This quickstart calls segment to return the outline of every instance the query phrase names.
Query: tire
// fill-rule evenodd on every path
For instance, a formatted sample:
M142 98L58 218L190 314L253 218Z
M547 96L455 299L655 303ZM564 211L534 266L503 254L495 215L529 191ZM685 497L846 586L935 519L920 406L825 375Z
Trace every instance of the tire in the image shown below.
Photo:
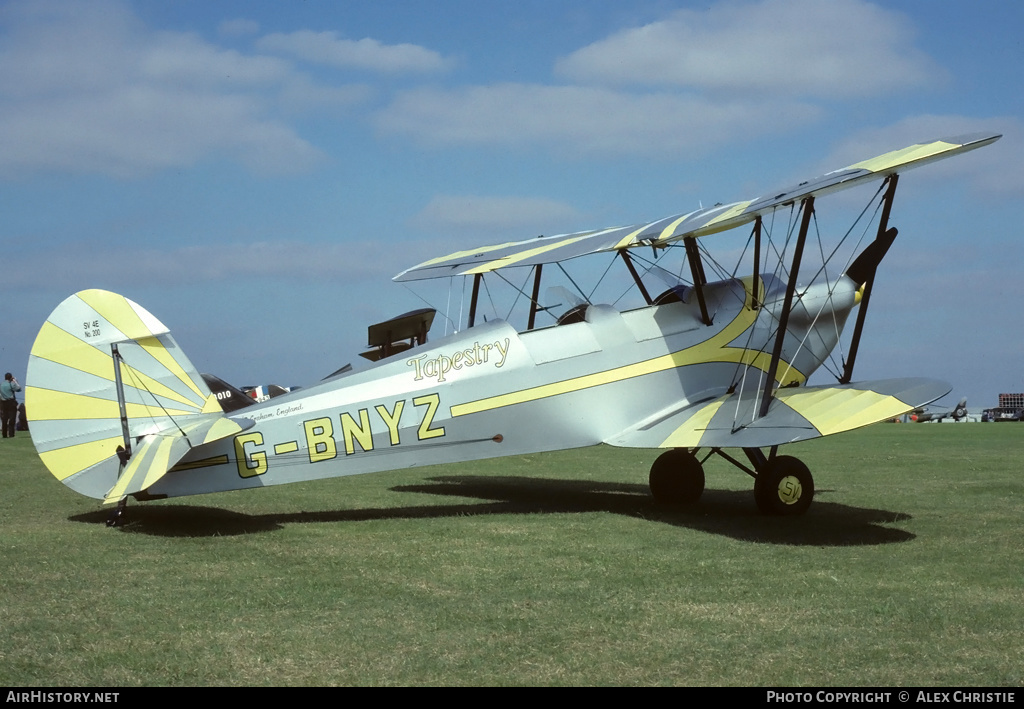
M790 456L778 456L767 465L756 477L754 490L756 503L761 512L768 515L785 516L796 516L804 514L811 504L814 493L813 477L805 464L797 458Z
M651 467L649 479L650 489L655 501L661 504L677 506L693 504L701 497L705 486L705 478L702 466L695 456L686 449L672 449L659 456Z

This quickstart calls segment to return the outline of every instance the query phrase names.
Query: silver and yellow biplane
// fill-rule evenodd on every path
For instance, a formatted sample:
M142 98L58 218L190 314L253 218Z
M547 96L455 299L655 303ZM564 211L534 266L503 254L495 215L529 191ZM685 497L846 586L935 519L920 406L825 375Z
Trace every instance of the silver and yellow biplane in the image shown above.
M795 457L777 454L779 445L838 433L899 416L947 394L949 385L920 377L854 382L852 376L877 267L897 233L888 221L901 172L987 145L1001 136L976 134L918 144L846 167L757 199L706 208L644 224L532 239L463 251L422 263L395 276L396 282L462 276L471 288L468 316L458 332L427 342L435 310L426 308L370 327L367 369L346 368L315 385L258 403L245 402L198 373L159 320L130 299L98 289L79 292L61 303L45 322L31 350L25 396L33 441L45 465L62 482L84 495L119 504L110 521L119 518L128 497L149 500L420 466L596 445L667 449L649 470L650 491L658 502L681 504L696 502L705 487L703 462L716 453L754 477L755 502L765 514L801 515L810 505L815 487L809 469ZM557 314L540 299L544 266L599 252L622 264L643 303L627 310L579 297L544 328L536 320ZM825 255L813 275L804 272L806 247L821 196L870 181L879 184L864 210L863 245L839 268ZM483 284L516 268L527 269L521 289L528 311L521 332L501 318L477 322ZM751 229L737 267L717 280L708 279L707 237L741 227ZM832 385L807 385L808 377L829 359L854 308L858 313ZM679 254L680 274L672 275L659 262L667 253ZM664 278L668 286L652 297L653 281Z

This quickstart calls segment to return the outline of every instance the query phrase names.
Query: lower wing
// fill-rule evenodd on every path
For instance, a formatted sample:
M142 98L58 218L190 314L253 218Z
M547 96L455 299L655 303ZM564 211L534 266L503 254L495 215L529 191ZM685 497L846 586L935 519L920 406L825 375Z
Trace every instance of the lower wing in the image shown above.
M759 448L806 440L854 429L895 417L940 398L952 389L942 381L917 378L902 378L854 383L844 385L783 388L775 392L766 415L759 417L760 397L735 393L666 411L604 440L611 445L626 447L662 448L728 447Z

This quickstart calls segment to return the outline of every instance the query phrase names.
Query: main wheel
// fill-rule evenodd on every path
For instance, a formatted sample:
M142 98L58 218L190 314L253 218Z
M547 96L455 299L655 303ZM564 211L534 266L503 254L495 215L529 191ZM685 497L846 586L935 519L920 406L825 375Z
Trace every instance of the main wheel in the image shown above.
M659 456L651 467L649 478L651 492L657 503L672 505L686 505L694 503L700 498L705 486L705 478L702 466L696 457L685 449L672 449Z
M797 458L790 456L777 456L756 476L754 490L756 504L763 514L795 516L805 513L812 501L814 493L813 477L805 464Z

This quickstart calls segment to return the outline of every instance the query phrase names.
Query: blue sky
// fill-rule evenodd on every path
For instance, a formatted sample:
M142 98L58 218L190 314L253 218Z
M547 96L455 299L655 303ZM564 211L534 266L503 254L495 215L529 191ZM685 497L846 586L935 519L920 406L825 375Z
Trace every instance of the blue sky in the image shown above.
M892 219L901 234L880 269L857 377L931 376L946 379L974 407L994 405L998 392L1024 391L1020 215L1024 213L1024 42L1024 4L1005 2L798 0L737 1L351 2L53 2L0 3L0 288L5 306L0 341L0 368L22 377L35 332L54 306L79 289L105 287L139 302L166 324L197 367L235 383L309 385L363 351L367 325L411 309L447 303L447 283L408 288L389 279L412 264L453 250L531 236L647 221L723 201L740 200L912 143L976 131L1005 133L994 146L904 175ZM839 234L855 201L840 194L818 203L822 223Z

